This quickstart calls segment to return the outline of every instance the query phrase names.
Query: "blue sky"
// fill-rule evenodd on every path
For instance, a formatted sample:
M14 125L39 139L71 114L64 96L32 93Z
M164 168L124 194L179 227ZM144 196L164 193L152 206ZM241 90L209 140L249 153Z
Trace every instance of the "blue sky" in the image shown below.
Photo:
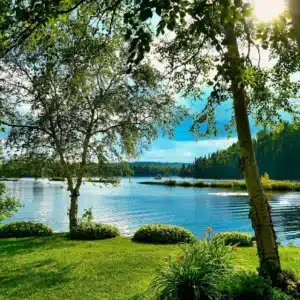
M216 118L219 131L217 137L209 137L196 140L196 139L189 130L192 124L192 121L185 121L175 128L175 135L172 140L162 136L155 140L148 151L146 151L139 157L138 161L178 162L191 163L195 157L203 156L221 149L225 149L238 140L235 131L229 139L228 132L225 131L224 126L230 121L232 114L232 100L228 100L228 101L219 106L216 112ZM199 112L203 107L205 101L190 101L186 99L182 99L178 102L185 105L193 112ZM251 131L254 136L257 132L257 129L254 125L254 121L251 121ZM203 100L207 97L207 93L203 96Z

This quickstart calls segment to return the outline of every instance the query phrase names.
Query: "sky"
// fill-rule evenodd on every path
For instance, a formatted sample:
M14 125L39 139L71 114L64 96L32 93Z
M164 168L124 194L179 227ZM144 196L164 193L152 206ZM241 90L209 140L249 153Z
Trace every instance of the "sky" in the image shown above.
M173 162L192 163L196 157L204 156L221 149L225 149L237 141L237 136L234 131L231 138L225 130L224 127L230 120L232 115L232 100L229 100L221 105L220 105L216 112L216 118L218 126L218 135L215 137L207 137L196 140L196 137L189 131L193 121L185 121L175 128L175 134L173 139L169 139L168 137L164 137L160 135L158 139L154 141L149 150L145 151L138 159L138 161ZM180 99L179 103L188 107L193 112L199 112L204 105L205 99L209 93L205 93L203 100L199 99L199 101L193 102L186 99ZM253 121L250 121L252 135L255 136L258 130Z

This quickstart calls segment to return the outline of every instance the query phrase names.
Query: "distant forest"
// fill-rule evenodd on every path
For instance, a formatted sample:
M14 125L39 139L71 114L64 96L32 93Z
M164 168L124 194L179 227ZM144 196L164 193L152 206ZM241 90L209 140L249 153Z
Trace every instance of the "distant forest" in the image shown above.
M126 176L146 176L153 177L160 175L165 177L172 176L179 176L182 164L180 163L143 162L132 162L130 163L124 162L122 163L114 163L101 165L95 164L89 164L87 167L87 176L94 177L103 177ZM58 162L48 161L46 159L40 158L15 157L9 160L3 161L0 165L0 176L8 178L15 178L26 177L43 178L64 177L63 171ZM76 163L71 166L76 169Z
M196 158L192 164L149 162L127 162L106 164L102 166L97 164L89 164L87 167L87 175L93 177L126 176L143 176L154 177L159 174L165 177L174 176L204 178L221 179L237 179L242 177L239 165L239 147L237 142L225 150L218 151L208 156ZM300 179L300 124L290 124L284 123L282 129L275 131L262 131L258 133L256 139L253 141L259 168L261 175L267 172L272 179L285 179L296 180ZM52 162L48 162L44 159L40 158L31 158L17 157L3 162L0 166L0 176L7 177L63 177L63 173L58 163ZM76 169L76 164L72 166Z
M254 143L257 161L261 175L267 172L272 179L285 179L296 180L300 179L300 124L290 124L284 123L279 131L262 131L258 133ZM237 179L242 177L239 165L239 144L235 143L227 149L216 152L208 156L196 158L193 164L187 166L183 165L180 172L180 176L192 176L198 178L227 179Z

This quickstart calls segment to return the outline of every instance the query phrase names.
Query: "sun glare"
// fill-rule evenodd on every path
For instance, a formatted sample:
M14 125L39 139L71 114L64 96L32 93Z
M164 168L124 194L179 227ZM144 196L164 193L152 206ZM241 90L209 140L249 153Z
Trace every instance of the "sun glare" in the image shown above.
M253 0L254 9L254 13L257 18L261 21L266 22L270 21L273 19L282 12L284 11L285 5L285 0Z

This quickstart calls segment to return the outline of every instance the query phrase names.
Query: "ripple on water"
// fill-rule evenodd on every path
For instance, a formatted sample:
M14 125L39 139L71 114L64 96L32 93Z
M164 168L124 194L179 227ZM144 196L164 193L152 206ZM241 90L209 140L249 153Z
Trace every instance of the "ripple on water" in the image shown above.
M119 187L111 187L94 185L90 183L85 184L82 189L79 204L79 213L81 214L85 208L92 207L95 219L100 222L116 224L124 235L132 235L137 228L144 224L155 223L173 224L185 227L195 233L198 237L202 237L206 227L211 226L215 232L226 231L236 231L253 232L248 218L249 206L247 193L238 191L231 191L209 188L207 189L141 185L136 183L142 178L132 178L131 182L124 179ZM47 223L57 231L68 231L68 218L67 213L69 202L69 196L67 191L60 187L60 183L50 183L47 181L21 180L14 182L6 182L8 191L12 195L20 199L26 205L10 220L33 220ZM296 192L288 193L272 193L270 201L276 231L280 239L286 242L293 242L300 245L300 193Z

